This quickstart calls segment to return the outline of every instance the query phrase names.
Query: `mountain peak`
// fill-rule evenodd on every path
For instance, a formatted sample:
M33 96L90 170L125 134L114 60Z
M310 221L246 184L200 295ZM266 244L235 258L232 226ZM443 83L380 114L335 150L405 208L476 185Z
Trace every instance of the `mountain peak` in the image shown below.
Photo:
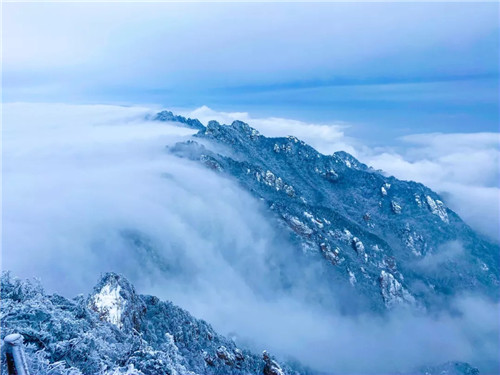
M124 276L112 272L108 272L101 277L88 299L88 308L98 313L101 320L106 321L114 325L120 329L133 329L137 327L141 318L144 314L144 305L131 284Z
M176 122L182 124L187 127L200 130L205 128L202 123L198 120L184 117L179 115L174 115L171 111L165 110L156 114L156 116L152 118L155 121Z

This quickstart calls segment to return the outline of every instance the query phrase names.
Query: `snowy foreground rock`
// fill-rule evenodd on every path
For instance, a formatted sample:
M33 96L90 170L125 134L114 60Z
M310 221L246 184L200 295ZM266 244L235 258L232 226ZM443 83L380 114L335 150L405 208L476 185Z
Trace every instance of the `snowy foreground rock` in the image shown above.
M88 375L92 374L119 375L257 374L262 375L321 374L313 369L303 367L298 363L280 363L264 350L260 356L237 346L233 341L218 334L205 321L196 319L186 311L168 302L164 302L155 297L136 294L133 286L122 276L112 273L105 274L88 297L79 296L70 300L58 295L46 295L38 282L26 281L12 277L7 271L1 275L1 326L2 338L15 332L24 336L27 362L31 375ZM470 375L480 374L477 369L464 362L449 362L441 365L425 367L414 371L411 374ZM3 341L1 374L7 373Z
M2 338L13 332L21 333L25 338L28 364L32 375L53 374L99 374L116 375L123 374L134 375L149 374L153 375L176 374L272 374L278 375L308 373L298 365L280 364L265 351L260 356L247 350L237 347L233 341L218 334L205 321L196 319L187 312L169 302L164 302L155 297L136 294L133 286L122 276L112 273L106 273L87 298L80 296L70 300L57 295L46 295L39 283L19 280L3 272L1 280L1 318ZM7 373L5 358L2 352L2 375Z

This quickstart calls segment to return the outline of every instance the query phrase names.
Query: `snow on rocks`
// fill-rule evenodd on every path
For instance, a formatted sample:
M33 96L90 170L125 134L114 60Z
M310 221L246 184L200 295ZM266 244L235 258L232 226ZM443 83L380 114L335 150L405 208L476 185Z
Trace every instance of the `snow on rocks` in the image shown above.
M311 222L320 228L323 228L324 226L323 222L320 219L316 218L310 213L306 211L304 211L304 216L305 216L312 221Z
M443 203L439 200L435 200L428 195L425 196L428 207L432 214L434 214L438 216L443 222L448 223L449 223L449 220L446 208Z
M347 229L344 229L343 233L342 234L343 239L347 240L345 241L350 241L353 237L352 233Z
M229 351L225 346L219 346L216 351L216 354L219 359L223 360L226 365L232 365L235 360L235 358L234 354Z
M289 215L285 213L284 218L287 222L293 231L300 235L309 236L313 233L313 230L307 226L307 225L300 221L300 219L294 216Z
M286 153L290 153L292 149L292 148L290 144L284 144L280 145L276 143L275 145L274 143L273 149L275 153L285 152Z
M122 316L126 303L125 299L120 295L121 287L120 285L115 285L105 284L98 293L93 296L89 305L90 308L98 313L101 319L113 324L119 328L123 328Z
M410 249L413 254L418 257L422 256L422 250L425 251L427 247L427 245L422 235L420 235L412 230L409 223L406 223L403 232L402 238L406 247Z
M386 183L380 188L380 189L382 196L386 196L389 189L390 189L391 185L392 184Z
M326 259L330 261L333 265L337 265L342 263L345 259L340 257L340 250L337 246L336 248L332 250L329 244L324 242L320 244L320 249Z
M263 358L265 365L263 370L263 374L266 375L284 375L285 373L277 362L271 358L269 354L264 349L263 354Z
M391 273L382 270L379 279L379 283L384 303L387 308L392 308L399 305L416 305L416 300L402 285Z
M145 312L145 307L144 303L136 293L134 287L124 278L121 275L109 272L105 274L88 299L87 304L89 309L96 312L101 320L112 324L120 329L129 331L138 328L141 318Z
M355 274L350 270L348 268L349 280L349 281L352 286L356 286L355 285L357 281Z
M353 237L352 242L352 246L359 256L364 256L365 254L365 248L363 244L359 238L355 237ZM365 258L366 260L366 257Z
M317 167L315 167L314 170L317 174L321 175L321 176L329 181L333 182L337 181L339 177L338 175L333 168L331 168L324 170Z
M268 186L273 188L277 191L284 191L288 196L293 197L295 196L295 191L293 187L283 182L282 177L276 177L275 174L268 170L265 172L256 172L255 175L257 181L261 182Z
M414 195L415 201L419 207L422 207L422 202L421 197L420 195L415 193Z
M391 201L391 208L393 212L393 213L397 214L401 214L402 210L402 209L401 205L394 201Z

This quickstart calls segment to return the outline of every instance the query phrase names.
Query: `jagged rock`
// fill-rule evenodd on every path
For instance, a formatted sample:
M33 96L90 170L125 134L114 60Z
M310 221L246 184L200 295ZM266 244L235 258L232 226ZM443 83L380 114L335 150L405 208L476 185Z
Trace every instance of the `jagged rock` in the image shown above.
M225 346L219 346L216 351L217 357L225 362L225 364L230 365L234 364L235 358L234 354L229 351Z
M401 214L402 210L401 204L400 206L397 202L393 201L391 201L391 207L392 211L396 214Z
M379 279L380 287L382 296L384 300L385 305L390 308L400 305L408 304L409 305L415 305L416 301L414 297L405 289L399 281L395 279L391 273L382 270Z
M263 351L263 358L265 365L263 370L263 374L266 375L284 375L284 372L280 366L276 361L271 358L267 351Z
M106 273L95 288L88 300L88 307L99 314L100 319L108 322L116 326L120 329L133 330L137 330L145 313L145 305L137 295L134 288L123 276L113 273Z
M446 207L444 206L443 202L439 200L435 200L427 194L426 199L426 200L428 207L432 214L436 215L444 222L449 224L449 220L448 215L446 211Z

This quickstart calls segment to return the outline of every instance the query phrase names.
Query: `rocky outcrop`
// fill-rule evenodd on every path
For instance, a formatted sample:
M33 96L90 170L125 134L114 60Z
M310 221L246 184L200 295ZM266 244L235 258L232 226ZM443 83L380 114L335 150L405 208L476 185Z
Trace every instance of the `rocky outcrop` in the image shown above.
M169 302L164 302L155 297L137 294L134 288L123 276L113 273L104 274L88 298L78 297L72 300L56 295L47 295L39 284L14 278L8 273L3 273L1 279L1 300L0 309L2 338L15 332L24 336L26 345L26 356L30 370L33 374L72 375L94 374L111 375L125 374L132 375L262 374L267 365L271 371L281 370L280 374L308 373L306 369L298 366L280 365L269 358L267 363L262 357L242 348L238 348L233 341L215 333L211 326L202 320L196 319L187 312ZM6 364L3 360L1 373L7 373Z

